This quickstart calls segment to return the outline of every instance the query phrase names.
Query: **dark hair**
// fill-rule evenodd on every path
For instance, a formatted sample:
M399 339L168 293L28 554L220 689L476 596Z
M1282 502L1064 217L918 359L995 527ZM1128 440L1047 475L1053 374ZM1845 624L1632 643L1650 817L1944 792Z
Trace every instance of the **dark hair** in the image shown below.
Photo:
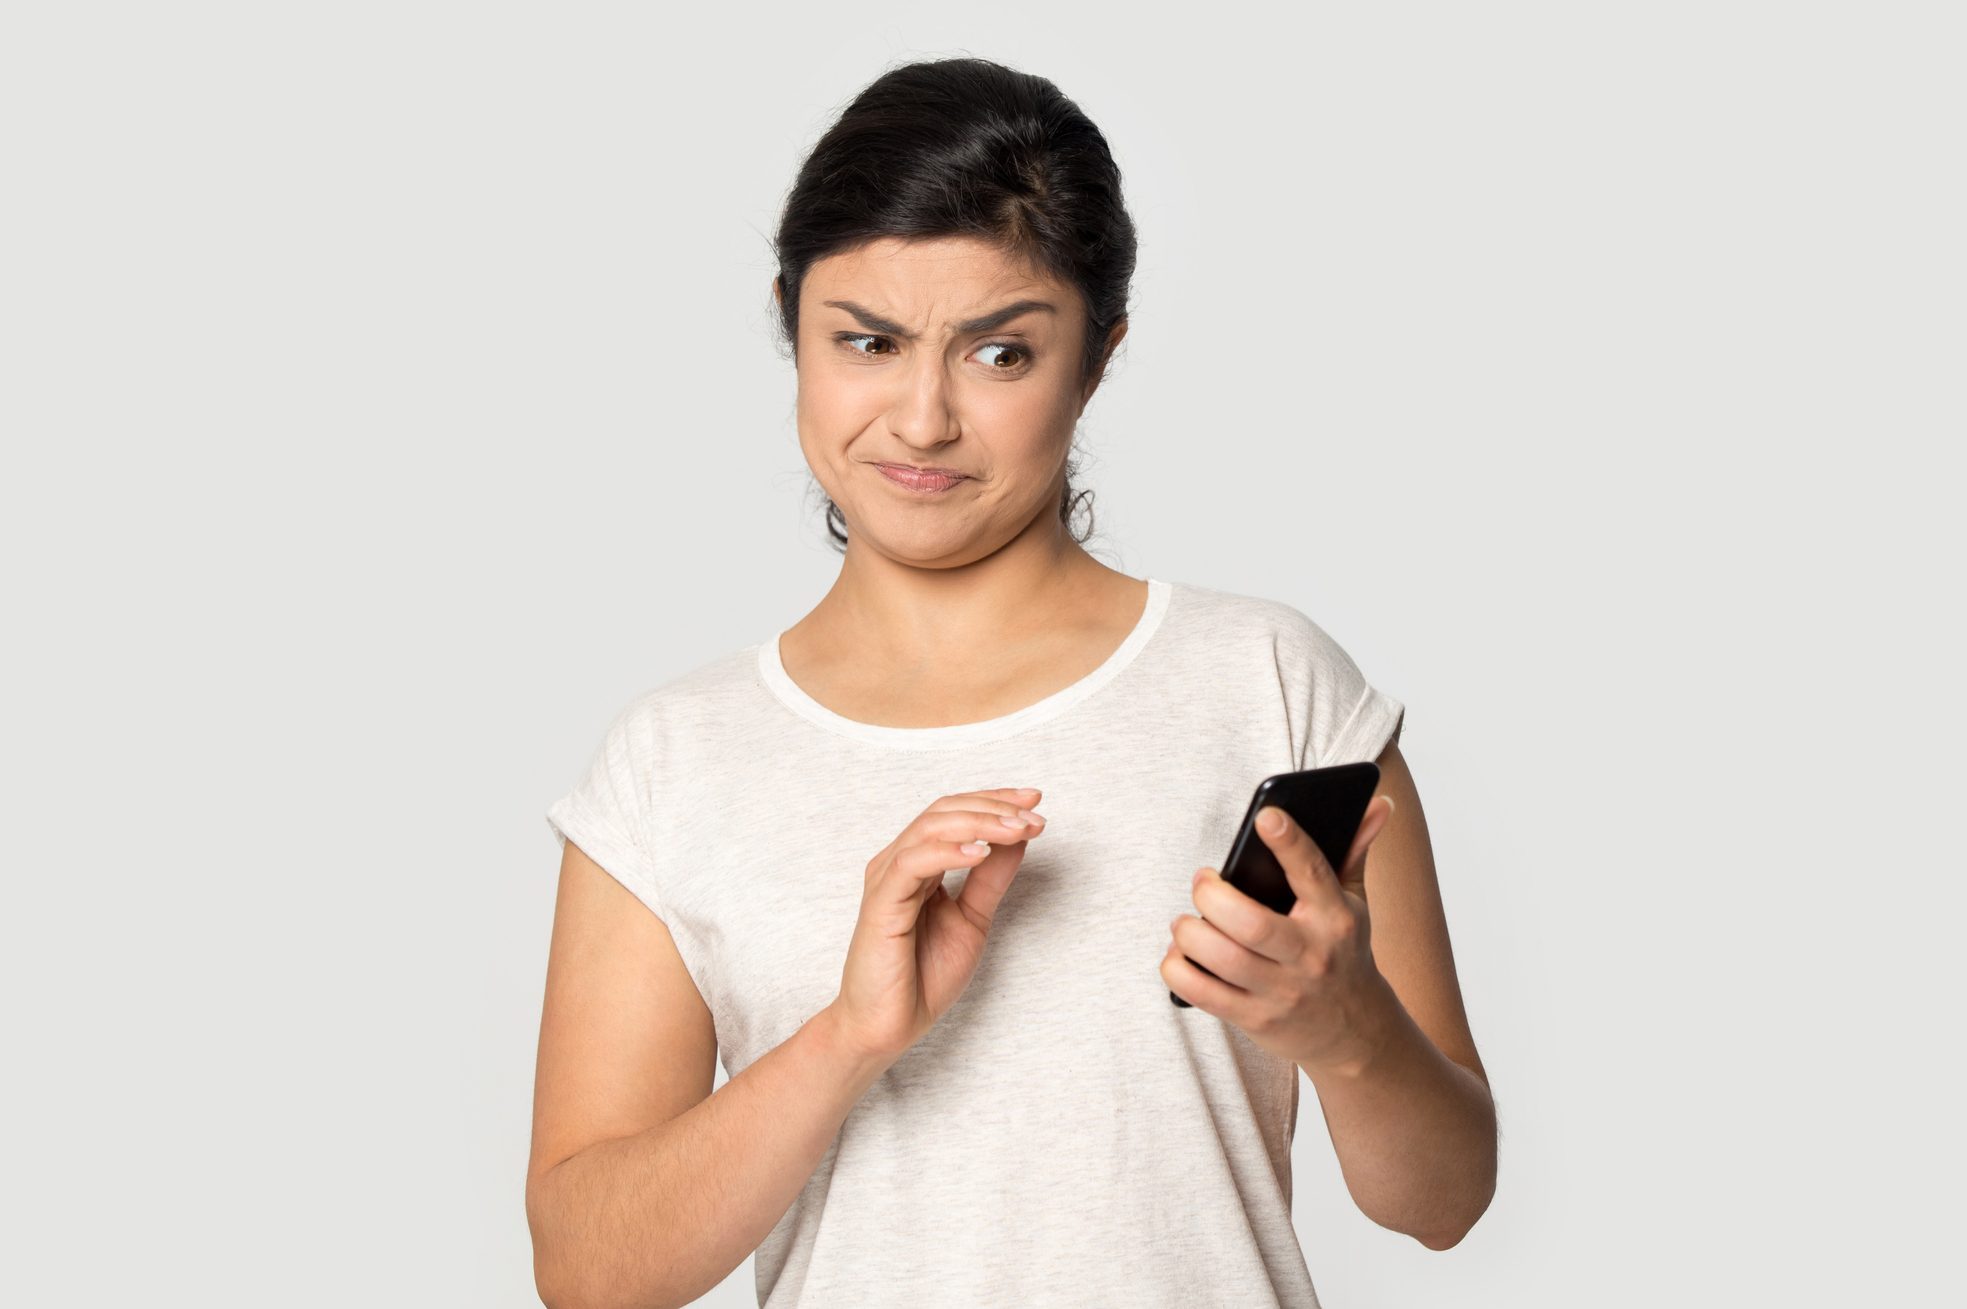
M1106 338L1125 315L1136 258L1136 231L1123 203L1120 171L1099 128L1051 81L983 58L954 58L893 67L861 91L813 148L788 195L773 245L779 267L779 327L797 358L798 305L803 278L814 262L882 238L979 237L1080 291L1087 311L1080 384L1088 384L1107 367ZM1069 457L1059 516L1069 527L1075 502L1092 494L1072 490L1076 464ZM836 550L846 548L845 516L828 496L826 522Z

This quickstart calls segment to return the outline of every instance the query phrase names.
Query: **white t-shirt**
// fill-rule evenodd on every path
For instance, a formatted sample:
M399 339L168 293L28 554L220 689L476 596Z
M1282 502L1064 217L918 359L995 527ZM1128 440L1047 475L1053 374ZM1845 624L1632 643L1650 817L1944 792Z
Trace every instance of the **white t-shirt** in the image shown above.
M1374 688L1328 633L1287 603L1152 578L1140 622L1103 665L1072 685L1008 716L953 726L898 729L841 718L801 691L779 663L777 634L642 693L616 715L578 786L547 809L548 821L664 920L714 1017L722 1063L733 1077L835 1000L870 858L939 795L985 788L1040 786L1047 830L1029 843L966 992L861 1098L798 1197L754 1254L759 1303L769 1309L1029 1306L1316 1309L1318 1299L1292 1223L1290 1153L1302 1072L1204 1010L1174 1006L1159 967L1198 866L1220 867L1257 782L1274 773L1375 758L1403 727L1402 702Z

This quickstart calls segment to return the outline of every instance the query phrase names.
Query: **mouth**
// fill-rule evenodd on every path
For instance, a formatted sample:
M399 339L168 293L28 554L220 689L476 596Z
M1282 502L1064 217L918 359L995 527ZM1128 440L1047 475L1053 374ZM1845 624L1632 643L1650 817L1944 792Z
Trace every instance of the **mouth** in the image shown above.
M955 470L880 462L876 461L873 466L893 484L918 492L939 493L969 479L967 475Z

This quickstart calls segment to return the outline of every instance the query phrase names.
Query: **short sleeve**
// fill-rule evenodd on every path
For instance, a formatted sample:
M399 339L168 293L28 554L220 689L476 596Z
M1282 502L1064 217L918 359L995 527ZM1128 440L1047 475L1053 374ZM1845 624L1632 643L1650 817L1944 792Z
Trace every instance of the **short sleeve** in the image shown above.
M1315 754L1323 766L1362 761L1376 761L1390 743L1397 743L1404 725L1404 706L1400 700L1364 682L1362 677L1360 690L1347 719L1324 748Z
M647 841L647 817L655 764L653 743L638 701L617 713L574 787L548 807L545 818L558 841L571 841L660 917L669 918L656 869Z
M614 717L573 788L548 807L545 819L558 840L573 842L663 922L702 998L715 1010L717 994L712 937L702 913L670 879L673 872L650 833L659 830L653 807L669 784L663 771L662 735L652 693L629 704Z
M1311 768L1376 760L1389 744L1398 741L1404 726L1404 705L1399 699L1371 684L1350 654L1325 630L1309 618L1293 610L1293 621L1280 646L1287 686L1307 728L1301 746L1300 767Z

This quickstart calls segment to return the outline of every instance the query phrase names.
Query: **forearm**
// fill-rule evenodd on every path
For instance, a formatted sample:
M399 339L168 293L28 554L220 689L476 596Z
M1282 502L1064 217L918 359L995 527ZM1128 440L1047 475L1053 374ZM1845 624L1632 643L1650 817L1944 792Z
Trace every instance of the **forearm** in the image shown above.
M1497 1128L1493 1099L1481 1078L1443 1055L1382 980L1385 991L1372 1053L1353 1067L1304 1069L1315 1085L1349 1191L1362 1212L1382 1226L1409 1234L1434 1249L1445 1249L1459 1241L1485 1211L1494 1194L1497 1168Z
M686 1305L718 1284L761 1244L814 1172L847 1115L889 1064L862 1058L840 1041L829 1007L683 1115L634 1136L593 1145L556 1166L542 1182L534 1220L542 1299L553 1309L601 1309L608 1306Z

